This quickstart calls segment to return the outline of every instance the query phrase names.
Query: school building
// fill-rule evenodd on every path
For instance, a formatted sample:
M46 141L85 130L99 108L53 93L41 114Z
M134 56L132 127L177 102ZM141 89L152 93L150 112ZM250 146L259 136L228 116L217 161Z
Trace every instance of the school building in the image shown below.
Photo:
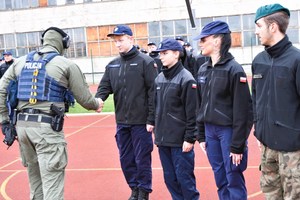
M35 49L40 47L41 32L51 26L55 26L63 29L72 37L71 45L65 55L77 63L88 78L90 73L96 73L103 72L107 63L118 53L112 41L106 35L112 31L116 24L127 24L133 29L136 44L143 48L147 49L147 42L153 42L158 43L165 38L179 36L184 37L186 41L191 43L196 52L198 51L198 41L191 40L200 32L202 27L207 23L214 20L222 20L228 23L232 32L232 47L230 51L241 64L249 64L257 53L264 50L255 34L254 16L257 8L265 4L278 3L290 9L291 13L290 24L287 33L294 45L298 46L300 42L300 0L270 0L266 1L256 0L144 0L1 0L0 5L0 19L1 23L0 34L0 54L4 51L12 51L15 57L22 56ZM190 3L196 28L191 26L187 5L187 1ZM89 80L95 82L94 76Z

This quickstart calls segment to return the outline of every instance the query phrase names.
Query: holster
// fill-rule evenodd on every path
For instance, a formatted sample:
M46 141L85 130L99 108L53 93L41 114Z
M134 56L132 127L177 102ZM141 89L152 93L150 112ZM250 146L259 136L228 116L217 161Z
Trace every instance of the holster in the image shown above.
M52 117L52 121L51 126L54 131L60 132L63 128L64 120L64 116L58 115L56 115Z

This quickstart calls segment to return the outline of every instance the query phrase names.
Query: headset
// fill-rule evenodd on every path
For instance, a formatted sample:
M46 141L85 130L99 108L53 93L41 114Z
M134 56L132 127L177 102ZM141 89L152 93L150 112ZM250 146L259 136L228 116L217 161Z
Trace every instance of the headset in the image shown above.
M43 44L44 40L44 36L47 31L52 30L56 31L56 32L60 33L63 38L62 40L63 46L64 50L65 49L69 48L70 44L70 39L69 35L62 30L56 27L51 27L47 29L42 33L41 43Z

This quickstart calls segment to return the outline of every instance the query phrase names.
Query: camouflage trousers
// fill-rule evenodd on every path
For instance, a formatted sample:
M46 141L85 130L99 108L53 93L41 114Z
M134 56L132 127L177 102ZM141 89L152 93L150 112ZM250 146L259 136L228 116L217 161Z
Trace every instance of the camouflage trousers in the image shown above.
M263 145L262 144L261 155L261 164L260 168L261 172L260 184L262 192L264 193L267 200L293 200L300 199L300 151L290 152L275 151Z

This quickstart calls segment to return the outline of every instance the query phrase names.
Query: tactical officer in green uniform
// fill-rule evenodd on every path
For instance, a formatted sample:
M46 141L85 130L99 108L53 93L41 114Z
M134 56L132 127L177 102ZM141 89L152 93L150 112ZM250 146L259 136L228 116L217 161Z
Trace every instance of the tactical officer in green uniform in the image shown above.
M18 89L17 94L17 117L16 128L20 149L23 166L27 167L30 185L30 199L49 200L60 200L64 198L64 183L65 169L67 165L67 155L66 142L62 128L64 114L70 101L74 97L78 103L88 110L92 110L101 111L103 104L101 100L94 98L90 91L87 83L79 67L73 62L62 56L64 52L69 46L70 38L65 32L58 28L54 27L49 27L42 35L42 47L40 51L32 52L27 55L15 60L13 64L7 71L0 81L0 121L2 125L2 130L7 133L9 117L6 105L6 96L11 93L7 89L12 80L17 80Z

